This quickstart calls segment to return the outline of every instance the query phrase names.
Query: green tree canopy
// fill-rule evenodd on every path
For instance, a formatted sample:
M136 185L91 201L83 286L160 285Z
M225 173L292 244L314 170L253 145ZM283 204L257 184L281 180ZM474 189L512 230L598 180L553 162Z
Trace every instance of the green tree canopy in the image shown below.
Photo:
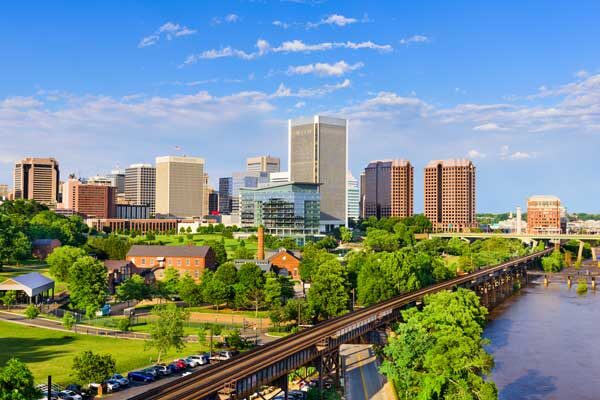
M349 301L349 296L347 290L347 282L344 269L337 260L332 259L318 266L312 279L311 287L308 292L307 299L315 320L323 320L344 314L348 311Z
M560 272L564 268L565 264L564 256L562 254L559 250L554 250L551 254L547 256L542 259L542 266L545 272Z
M489 375L493 366L493 357L485 351L483 346L487 343L482 337L487 310L480 305L479 299L474 292L462 288L455 292L442 292L425 297L423 311L413 308L403 312L404 323L400 324L395 335L390 337L389 342L384 351L386 358L379 370L394 382L401 400L416 399L424 400L435 399L473 399L490 400L497 399L497 389L493 382L484 379L484 376Z
M116 291L117 297L120 301L131 301L135 300L139 301L152 298L152 289L146 282L144 278L137 274L126 280L118 286Z
M89 256L84 256L75 261L69 270L68 286L71 302L76 309L83 310L89 315L96 311L105 303L105 299L108 293L106 270L103 263Z
M196 306L202 304L202 293L200 287L190 275L186 273L179 282L178 291L180 298L184 301L190 306Z
M116 364L114 358L109 354L98 354L88 350L84 351L74 358L73 363L73 372L77 379L82 383L102 383L110 377L116 370Z
M146 343L147 348L155 348L158 352L157 363L160 363L162 355L172 348L180 350L185 346L184 324L189 318L189 314L185 309L178 308L175 304L171 303L166 305L158 305L153 308L152 315L157 318L152 322L149 330L150 338Z
M27 400L38 399L43 394L36 388L33 375L26 364L14 358L10 358L7 362L0 370L0 400Z
M207 240L209 241L205 241L204 245L211 247L215 254L215 259L217 267L218 266L226 262L228 258L227 253L225 246L226 245L222 242L211 240Z
M47 258L46 262L47 262L50 268L50 272L58 281L66 282L69 277L69 269L78 259L87 255L83 249L66 245L67 246L56 247Z
M299 269L301 279L306 282L311 282L314 274L318 266L329 260L335 259L335 256L320 248L313 243L307 243L304 247L300 264Z

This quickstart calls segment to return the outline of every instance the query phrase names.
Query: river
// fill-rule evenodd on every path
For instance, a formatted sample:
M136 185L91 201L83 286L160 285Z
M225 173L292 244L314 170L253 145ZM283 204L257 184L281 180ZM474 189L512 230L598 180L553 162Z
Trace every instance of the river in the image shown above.
M590 291L585 295L581 296L576 293L576 283L569 289L566 284L552 283L546 289L543 284L533 283L524 288L491 311L491 320L485 330L484 336L492 341L487 350L492 352L496 364L491 377L499 388L501 400L540 400L545 399L590 400L600 399L600 293Z

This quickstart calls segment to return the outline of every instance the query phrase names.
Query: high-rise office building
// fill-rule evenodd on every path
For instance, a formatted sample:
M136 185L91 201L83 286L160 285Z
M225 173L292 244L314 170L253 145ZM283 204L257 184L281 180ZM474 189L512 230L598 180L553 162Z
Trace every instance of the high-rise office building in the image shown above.
M351 220L358 221L360 214L360 196L358 180L354 177L350 171L348 171L347 182L347 195L348 213L347 211L348 219Z
M117 194L121 194L125 193L125 172L124 170L116 169L117 170L112 170L110 174L106 176L109 178L111 182L111 186L113 186L117 188Z
M100 175L99 175L94 176L83 179L85 183L99 185L111 186L112 185L112 181L109 177Z
M214 213L219 212L219 192L218 192L213 189L212 190L209 194L208 200L209 208L209 214L213 214Z
M9 189L7 184L0 184L0 199L8 198L9 193Z
M209 185L209 175L206 173L204 173L203 188L203 201L202 216L205 216L209 214L209 199L210 193L215 190Z
M477 227L476 212L476 169L471 161L464 159L453 159L449 160L433 160L425 167L424 188L424 214L432 222L434 229L448 231L462 231Z
M360 200L359 204L360 210L360 218L364 218L365 213L364 208L364 203L366 188L366 176L364 170L360 175L359 181L360 191Z
M347 120L316 115L311 117L290 120L288 129L289 141L288 157L290 177L290 181L297 182L321 183L319 189L320 193L321 227L322 231L329 231L338 226L347 224L346 177L348 160L348 137Z
M202 158L183 156L165 156L156 158L156 214L165 215L170 215L180 217L200 217L203 213L204 189L205 176L204 175L204 161Z
M405 218L413 215L414 192L414 186L413 182L414 170L410 162L405 160L377 160L369 163L364 172L363 211L363 217L368 218L372 216L379 218L386 217L398 217Z
M13 178L13 199L26 199L35 200L52 208L56 207L59 200L59 191L60 179L59 164L57 160L53 158L27 158L15 163Z
M269 174L269 183L288 183L290 180L290 175L288 171L283 171L285 172L273 172Z
M258 171L260 172L236 172L232 174L231 204L231 214L239 215L240 203L240 189L245 188L257 188L265 185L269 183L269 173Z
M155 212L156 184L156 168L150 164L134 164L125 170L125 198L130 204L143 205L148 205L150 209L150 213L152 216Z
M72 209L76 212L90 218L97 218L101 219L114 218L116 214L116 187L102 184L92 184L79 182L73 185L73 205Z
M280 158L273 157L266 155L268 156L260 156L247 158L247 171L250 172L268 172L266 173L279 172L280 170Z
M219 213L228 215L231 214L232 204L233 177L225 177L219 179Z
M559 234L562 232L561 225L561 215L562 211L561 202L558 197L551 195L536 195L528 198L527 205L527 233L532 234Z

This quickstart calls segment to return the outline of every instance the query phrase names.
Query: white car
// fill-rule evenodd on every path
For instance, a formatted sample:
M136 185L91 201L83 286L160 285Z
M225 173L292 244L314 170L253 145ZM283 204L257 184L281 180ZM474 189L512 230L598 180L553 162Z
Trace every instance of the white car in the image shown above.
M187 358L183 360L188 364L188 366L193 368L199 365L200 365L198 360L194 358L190 357Z
M210 363L208 355L204 354L199 354L201 355L192 355L188 357L188 360L195 360L197 365L205 365Z
M69 398L73 400L82 400L82 396L78 394L73 391L69 390L64 390L59 393L59 398ZM63 396L65 397L61 397L61 395Z
M116 381L119 383L120 387L127 387L129 384L130 383L128 379L119 374L114 374L111 378L111 379Z

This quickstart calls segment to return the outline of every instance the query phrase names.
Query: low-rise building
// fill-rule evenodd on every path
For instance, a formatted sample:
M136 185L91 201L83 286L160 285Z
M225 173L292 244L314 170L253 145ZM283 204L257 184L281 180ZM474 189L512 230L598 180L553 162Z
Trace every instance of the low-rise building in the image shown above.
M140 234L146 234L147 232L162 233L175 233L177 230L177 225L180 220L176 219L142 219L138 220L132 219L100 219L88 218L85 223L91 228L93 228L100 232L102 231L117 232L132 232L134 231Z
M186 273L198 281L205 269L215 269L215 254L211 247L207 246L195 246L191 245L179 246L133 245L126 256L126 261L130 262L137 268L141 270L152 271L156 279L160 280L164 279L164 269L174 267L183 277Z
M57 239L37 239L32 242L32 256L41 260L45 260L52 252L56 248L61 246L61 242Z
M280 270L286 270L289 276L294 280L300 280L300 275L299 270L301 261L300 257L293 252L284 248L282 248L268 257L267 259L273 268Z

